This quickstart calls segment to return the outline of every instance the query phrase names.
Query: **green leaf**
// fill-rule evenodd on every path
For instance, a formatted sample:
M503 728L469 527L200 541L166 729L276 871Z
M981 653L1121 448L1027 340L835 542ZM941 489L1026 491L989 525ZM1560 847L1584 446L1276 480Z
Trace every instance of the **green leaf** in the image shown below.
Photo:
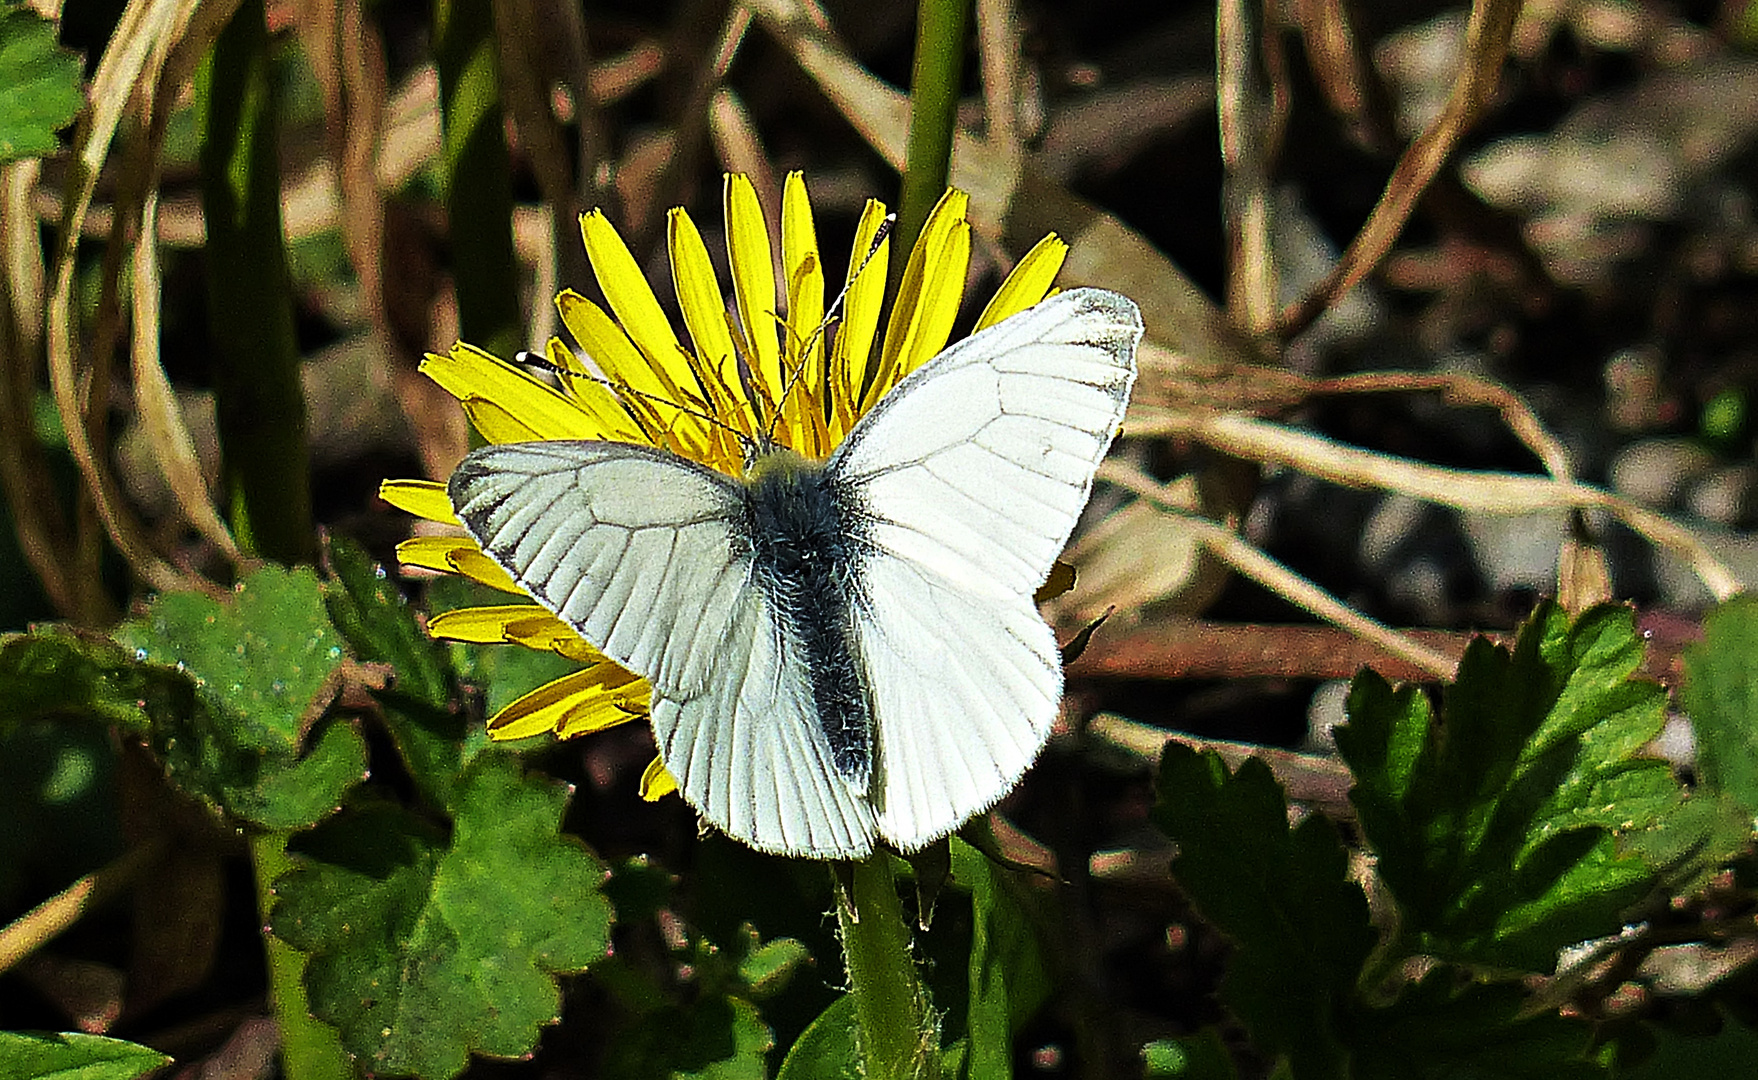
M1421 982L1408 986L1389 1007L1363 1011L1352 1038L1354 1080L1447 1080L1461 1076L1482 1080L1594 1080L1608 1076L1607 1070L1590 1056L1593 1028L1587 1021L1550 1014L1522 1018L1520 1012L1528 1004L1526 992L1515 984L1457 986L1457 970L1442 967L1431 971Z
M26 8L9 5L0 6L0 162L50 155L60 148L55 133L71 123L85 104L80 57L58 45L56 26Z
M210 709L231 726L238 744L273 753L298 749L309 710L318 705L343 657L343 641L327 617L316 577L308 568L289 570L270 565L251 574L241 582L228 606L195 592L163 593L150 604L145 616L122 624L116 638L144 661L188 672Z
M556 833L568 798L563 786L525 778L509 755L490 752L477 756L457 785L451 835L400 807L365 802L297 839L290 849L304 864L277 881L274 933L310 956L305 977L314 1013L340 1030L344 1044L371 1072L447 1079L463 1070L469 1053L511 1058L531 1051L543 1025L555 1022L560 1001L553 974L579 972L606 955L611 907L600 891L605 869L580 844Z
M643 1016L635 1025L619 1033L602 1071L609 1077L643 1078L647 1077L698 1078L705 1080L762 1080L767 1075L766 1056L774 1041L754 1004L738 996L708 993L685 1005L667 1005Z
M1684 651L1685 678L1681 702L1691 720L1696 739L1696 769L1703 786L1732 798L1744 811L1748 821L1758 817L1758 597L1740 597L1718 607L1705 617L1703 641Z
M1687 1033L1658 1025L1646 1026L1653 1039L1652 1051L1638 1063L1616 1070L1617 1080L1675 1080L1680 1077L1735 1077L1749 1074L1754 1061L1758 1061L1758 1030L1718 1014L1719 1029L1706 1033Z
M790 1049L776 1075L776 1080L859 1080L865 1074L858 1047L859 1027L855 998L845 994L834 1002L808 1026Z
M968 968L969 994L966 1021L968 1038L965 1075L975 1078L1011 1077L1014 1039L1050 996L1051 986L1028 915L1009 892L999 870L986 857L966 843L955 839L951 845L955 879L972 890L973 927Z
M0 1031L0 1080L129 1080L170 1063L171 1058L147 1047L116 1039L77 1033L54 1034Z
M451 674L442 649L423 632L403 596L361 547L345 538L332 537L327 544L327 561L333 576L322 590L330 617L358 658L390 664L394 681L386 690L375 694L389 734L412 778L428 801L443 808L450 796L451 787L466 758L467 724L464 714L453 707Z
M737 973L739 980L746 986L751 997L760 1000L782 990L798 968L810 960L810 952L804 944L796 939L784 937L752 946L738 964Z
M143 736L172 716L188 715L196 707L193 682L180 673L142 665L130 653L109 641L57 626L0 639L0 733L20 722L33 719L85 718Z
M452 697L448 670L437 644L422 631L401 592L389 581L384 571L359 545L343 537L331 536L326 545L327 563L333 577L323 585L323 596L331 619L359 659L388 663L394 668L396 690L412 698L443 709Z
M1153 820L1180 848L1172 869L1181 887L1205 918L1226 934L1237 946L1221 985L1222 999L1267 1053L1288 1056L1301 1080L1344 1076L1347 1036L1341 1013L1376 937L1361 888L1348 878L1346 853L1329 821L1314 814L1290 830L1285 796L1267 767L1254 757L1231 776L1220 757L1171 742L1163 752Z
M1647 857L1682 856L1700 846L1695 838L1658 835L1672 829L1684 796L1665 762L1638 755L1664 724L1665 691L1653 683L1632 679L1643 654L1629 608L1609 604L1586 612L1572 624L1562 609L1546 602L1535 611L1510 651L1478 638L1468 648L1437 720L1422 693L1409 686L1395 691L1371 671L1357 677L1348 704L1349 723L1337 731L1338 748L1357 780L1350 795L1386 886L1399 903L1402 932L1422 951L1457 960L1549 971L1560 947L1620 929L1622 912L1653 888L1659 867Z
M317 723L334 692L343 654L340 637L326 615L315 576L307 569L287 570L268 565L243 580L228 605L196 592L159 595L142 617L120 625L116 637L137 659L186 676L194 685L195 708L155 715L150 737L155 750L178 785L234 815L274 830L303 827L332 812L366 771L366 745L358 732L344 722Z
M1210 1027L1196 1034L1176 1039L1150 1041L1142 1049L1144 1072L1148 1078L1174 1078L1178 1080L1237 1080L1238 1072L1217 1029Z

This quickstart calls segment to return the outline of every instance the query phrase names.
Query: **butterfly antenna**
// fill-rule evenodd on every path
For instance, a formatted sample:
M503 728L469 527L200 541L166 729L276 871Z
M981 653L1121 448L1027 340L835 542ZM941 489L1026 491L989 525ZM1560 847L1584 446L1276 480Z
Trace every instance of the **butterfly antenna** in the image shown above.
M584 371L575 371L563 368L544 357L527 350L522 350L515 354L514 363L541 369L556 375L588 380L619 394L624 394L668 407L701 420L732 435L742 443L750 440L748 435L710 413L657 394L638 390L625 382ZM668 435L672 429L669 424L665 430Z
M866 270L895 226L897 214L889 213L880 221L867 251L853 273L848 276L845 283L797 354L801 360L791 372L779 398L780 402L785 402L804 375L806 366L805 360L835 318L855 283ZM772 440L774 435L774 426L781 419L779 402L767 430L766 438Z

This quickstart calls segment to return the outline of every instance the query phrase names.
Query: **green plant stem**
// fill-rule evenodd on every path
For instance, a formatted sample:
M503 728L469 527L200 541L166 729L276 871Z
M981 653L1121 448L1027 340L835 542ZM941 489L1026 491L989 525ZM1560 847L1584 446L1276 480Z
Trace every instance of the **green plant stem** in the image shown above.
M512 238L512 199L509 158L504 134L492 5L481 0L434 0L435 58L440 82L443 132L442 165L461 338L494 354L509 358L520 345L521 321L516 285L518 278Z
M272 1003L280 1033L283 1069L286 1080L353 1080L356 1074L334 1028L312 1018L302 978L306 957L264 929L264 939ZM290 832L254 832L249 839L261 923L266 929L273 900L272 881L292 866L285 849Z
M205 218L210 330L215 351L213 374L219 435L234 531L247 553L288 563L312 562L316 554L311 517L306 419L281 217L276 110L276 79L262 0L245 0L221 34L197 75L202 143L200 157Z
M928 215L947 187L963 65L970 0L919 0L917 36L911 84L911 112L899 214L892 250L908 255L926 222ZM900 278L907 256L891 259L894 281Z
M899 900L888 854L877 851L863 862L853 864L845 901L838 909L845 964L856 1006L865 1076L869 1080L908 1080L939 1076L939 1032L912 958L910 933Z

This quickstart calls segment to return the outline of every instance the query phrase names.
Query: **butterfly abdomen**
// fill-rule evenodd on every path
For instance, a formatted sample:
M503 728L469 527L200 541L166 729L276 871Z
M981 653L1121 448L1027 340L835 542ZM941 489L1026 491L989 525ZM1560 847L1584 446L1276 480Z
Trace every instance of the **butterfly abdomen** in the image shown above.
M800 650L808 668L815 711L839 775L864 794L872 774L873 738L867 691L851 644L853 587L858 578L848 512L823 469L785 450L767 454L754 464L745 491L745 536L750 537L752 578L776 612L778 624Z

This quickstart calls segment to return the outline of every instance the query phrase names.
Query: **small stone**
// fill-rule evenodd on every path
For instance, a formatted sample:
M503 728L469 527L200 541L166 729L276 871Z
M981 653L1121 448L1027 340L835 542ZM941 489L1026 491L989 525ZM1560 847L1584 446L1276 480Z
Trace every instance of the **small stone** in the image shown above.
M1717 469L1695 483L1690 489L1685 504L1692 513L1708 521L1730 526L1738 524L1744 519L1754 486L1758 481L1758 474L1751 465L1737 465Z
M1346 707L1351 681L1346 679L1338 679L1321 683L1313 693L1307 709L1308 733L1304 743L1305 750L1330 754L1335 752L1334 728L1347 722Z
M1460 514L1466 538L1482 576L1498 594L1520 587L1549 593L1556 588L1558 551L1568 535L1568 515L1566 511L1547 510L1515 515L1470 512Z
M1684 485L1713 468L1713 458L1706 450L1691 440L1658 438L1641 440L1626 447L1617 454L1608 470L1612 489L1648 506L1661 507L1671 505Z
M1359 558L1364 566L1374 569L1383 568L1390 563L1399 547L1404 544L1423 522L1429 510L1429 504L1412 496L1392 492L1380 500L1361 529L1359 549Z

